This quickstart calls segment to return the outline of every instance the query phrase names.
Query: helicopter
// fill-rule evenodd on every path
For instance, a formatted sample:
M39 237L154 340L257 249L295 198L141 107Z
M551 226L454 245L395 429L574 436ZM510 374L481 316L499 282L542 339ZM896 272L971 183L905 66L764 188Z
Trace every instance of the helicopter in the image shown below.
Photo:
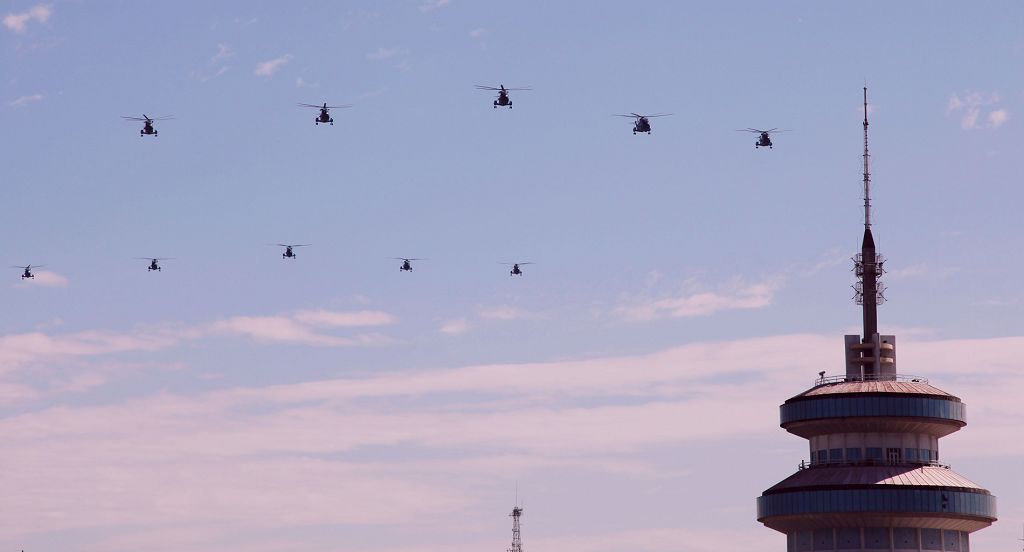
M318 105L303 103L297 104L302 107L308 107L318 109L321 111L315 120L315 124L325 123L334 124L334 119L329 114L329 109L334 109L349 108L353 106L349 105L328 106L325 101L322 106Z
M529 87L517 88L506 88L502 85L496 88L491 86L475 85L477 89L482 90L497 91L498 93L497 99L493 101L494 108L501 106L507 106L510 110L512 107L512 103L509 96L509 91L527 91L533 89Z
M154 121L160 121L173 119L173 116L169 116L150 118L144 114L143 114L142 118L127 116L122 116L124 120L140 121L144 122L144 126L140 131L140 137L147 135L153 135L154 137L158 136L158 131L156 131L153 125Z
M662 113L650 115L642 115L634 113L629 114L616 114L616 116L634 118L633 134L641 133L645 132L649 134L651 133L651 126L648 118L668 116L672 114L668 113Z
M771 134L786 132L789 130L779 130L777 127L769 130L764 130L749 128L745 129L738 129L739 132L749 132L759 134L758 140L755 144L755 148L764 147L768 147L769 149L773 149L773 144L770 138Z
M290 258L294 259L298 256L293 252L293 248L298 247L309 246L313 244L275 244L281 247L285 247L285 250L282 254L282 258Z
M167 260L173 260L170 258L158 258L142 257L138 257L135 259L144 260L149 260L150 262L147 268L147 271L162 271L162 268L159 266L158 261Z
M21 269L24 271L21 276L22 281L27 278L34 279L35 275L31 271L32 268L40 268L46 265L32 265L30 264L25 266L11 265L11 268L16 268Z
M510 276L515 275L521 276L523 273L520 268L520 265L536 264L532 262L523 262L513 263L503 262L502 264L507 265L511 265L512 269L510 271Z
M410 261L423 260L427 260L420 258L402 258L396 257L392 259L404 261L400 267L400 271L412 271L413 269Z

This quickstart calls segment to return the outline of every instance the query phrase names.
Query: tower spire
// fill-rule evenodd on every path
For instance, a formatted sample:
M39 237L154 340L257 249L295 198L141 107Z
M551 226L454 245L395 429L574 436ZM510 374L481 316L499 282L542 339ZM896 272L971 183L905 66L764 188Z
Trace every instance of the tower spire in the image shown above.
M868 135L868 119L867 88L864 86L864 118L863 122L864 138L863 171L864 201L864 230L861 253L855 257L855 272L859 280L855 287L855 301L863 307L863 334L862 338L865 343L875 341L874 337L877 333L877 306L884 302L884 286L879 280L883 272L884 258L876 252L875 245L871 229L871 210Z
M866 230L870 230L871 224L870 180L869 165L868 132L868 116L867 89L865 85L863 90L864 96L864 117L863 121L864 141L863 167L864 205L864 225Z

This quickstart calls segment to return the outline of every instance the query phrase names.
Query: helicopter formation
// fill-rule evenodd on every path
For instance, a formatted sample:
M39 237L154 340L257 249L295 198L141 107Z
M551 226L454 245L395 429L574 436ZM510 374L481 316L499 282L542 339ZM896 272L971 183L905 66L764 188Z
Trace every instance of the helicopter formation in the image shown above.
M512 108L511 91L530 91L533 87L516 87L506 88L502 83L497 87L482 85L475 85L476 90L493 91L498 93L492 104L495 110L498 106ZM641 133L651 134L651 126L650 119L673 115L669 113L659 113L647 115L632 112L628 114L615 114L615 116L634 119L632 131L634 135ZM326 101L321 104L297 103L299 107L313 108L320 111L314 121L315 125L326 124L333 126L334 120L330 113L330 109L342 109L354 107L350 104L328 105ZM154 126L154 122L173 119L173 116L151 118L143 114L142 118L122 115L123 119L143 122L144 126L140 131L140 136L151 135L155 137L158 133ZM755 144L755 148L766 147L773 150L773 144L769 135L789 131L776 128L765 130L747 128L736 130L740 132L749 132L759 134L759 138Z
M482 85L474 85L479 90L498 92L492 103L493 107L513 107L510 92L517 91L530 91L533 87L507 87L500 83L498 87ZM668 113L641 114L634 112L626 114L617 114L613 116L633 118L633 135L640 133L651 134L651 119L673 115ZM319 113L314 120L315 125L324 124L334 126L334 120L329 111L333 109L344 109L354 107L350 104L330 105L326 101L321 104L297 103L299 107L318 109ZM174 116L149 117L143 113L142 117L122 116L124 120L142 122L143 126L140 130L140 137L149 136L157 137L159 134L155 127L155 122L173 120ZM759 134L754 148L766 147L773 150L771 135L789 131L776 128L765 130L747 127L736 131ZM278 244L270 244L286 248L282 254L283 259L296 259L295 247L308 247L312 244ZM509 276L523 276L522 266L536 263L530 262L504 262L499 264L511 266ZM148 261L147 272L162 271L159 261L171 260L171 258L136 257ZM22 271L21 279L35 279L32 268L39 268L45 265L11 265ZM392 257L403 262L398 269L403 272L413 271L412 261L427 260L422 258Z
M158 271L162 272L162 268L159 263L160 261L173 260L173 258L151 257L137 257L134 259L150 261L147 267L147 272ZM297 255L294 252L294 248L309 246L313 244L269 244L286 248L282 255L282 259L296 259ZM19 265L11 265L11 268L16 268L23 271L20 279L35 279L35 274L31 271L47 265L34 265L30 264L25 266ZM410 272L413 270L412 261L423 261L429 259L421 258L415 258L393 257L393 259L402 261L399 270L403 272ZM520 265L536 264L532 262L507 263L503 262L498 264L509 265L513 266L509 274L513 276L522 276L523 274Z

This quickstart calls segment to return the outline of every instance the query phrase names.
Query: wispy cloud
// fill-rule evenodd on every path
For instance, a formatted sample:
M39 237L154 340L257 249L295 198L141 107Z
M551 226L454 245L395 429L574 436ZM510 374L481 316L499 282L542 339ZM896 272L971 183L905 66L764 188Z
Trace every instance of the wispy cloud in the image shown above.
M220 63L236 55L234 51L228 44L218 43L217 46L218 51L214 56L210 58L210 63L215 64Z
M39 4L24 12L8 14L3 18L3 23L6 28L16 33L22 34L26 32L30 22L46 23L53 14L53 9L48 5Z
M419 6L419 10L424 13L434 11L448 6L451 4L451 0L424 0Z
M44 95L40 93L36 93L34 94L21 96L16 99L9 102L9 105L15 107L24 107L32 103L35 103L44 100Z
M529 313L522 309L514 306L504 305L491 307L483 307L479 309L478 314L481 319L490 320L497 320L506 321L515 320L527 317Z
M1007 109L999 107L1000 99L998 93L991 93L972 91L961 94L953 94L947 104L947 114L954 114L960 118L961 127L966 130L981 128L988 128L993 129L998 128L1009 120L1010 114Z
M316 328L331 327L367 327L393 324L395 320L390 314L375 311L339 312L317 310L315 311L303 311L290 315L266 316L238 316L215 322L208 327L213 331L219 333L240 335L267 342L276 342L335 347L361 345L371 345L381 341L380 336L364 335L344 337L320 333Z
M627 301L628 304L619 307L614 311L627 321L648 321L666 318L680 318L706 316L712 315L721 311L764 308L770 305L779 284L772 282L752 284L731 283L715 290L702 289L701 285L690 282L685 285L682 295L658 298L645 298Z
M320 346L371 346L389 342L386 336L361 333L349 336L339 336L321 332L328 328L373 328L393 324L397 321L393 315L378 311L339 312L319 309L269 316L238 316L190 326L173 325L157 328L141 328L122 332L108 331L88 331L54 335L38 332L0 336L0 372L48 360L95 356L131 352L163 350L183 341L220 336L242 336L265 342L287 343ZM48 272L36 272L36 280ZM62 277L55 275L58 283Z
M88 540L115 521L124 528L95 548L124 551L142 548L170 551L183 543L200 552L223 549L226 542L246 552L316 548L313 540L303 540L304 547L280 544L314 526L403 524L409 519L464 519L472 527L489 518L494 482L507 483L511 472L553 486L553 476L596 474L599 480L634 489L640 515L663 508L650 480L698 468L718 455L739 454L765 435L796 459L806 452L774 425L780 400L810 386L817 371L833 362L843 343L839 337L808 334L684 345L646 354L573 361L486 365L329 379L282 385L237 387L186 395L165 392L113 402L23 411L0 418L7 500L19 505L0 518L2 538L77 530ZM903 341L899 352L907 373L924 373L972 403L972 428L946 446L945 458L1002 457L1024 453L1024 444L1009 438L1024 422L1018 403L1024 384L1017 361L1024 350L1024 337L936 342ZM684 540L703 551L719 550L722 536L710 528L640 529L594 536L552 533L535 541L538 548L603 552L631 548L661 552ZM734 508L749 525L749 504L750 486L770 482L781 455L765 449L768 467L755 464L722 500L702 503L699 508ZM0 387L0 395L32 396L14 384ZM481 548L440 543L430 550ZM743 535L734 541L749 549L754 541ZM76 384L86 388L99 380L86 378ZM263 544L250 540L257 527ZM767 529L751 529L758 539Z
M468 36L475 39L480 39L487 35L488 31L484 28L477 28L468 32Z
M407 51L399 47L388 48L380 47L376 51L366 54L367 59L374 60L383 60L392 58L396 56L405 54Z
M445 322L439 329L440 332L448 335L461 335L467 332L471 329L471 325L466 318L458 318Z
M269 77L273 75L292 59L292 57L289 53L280 57L261 62L255 68L254 73L256 76Z

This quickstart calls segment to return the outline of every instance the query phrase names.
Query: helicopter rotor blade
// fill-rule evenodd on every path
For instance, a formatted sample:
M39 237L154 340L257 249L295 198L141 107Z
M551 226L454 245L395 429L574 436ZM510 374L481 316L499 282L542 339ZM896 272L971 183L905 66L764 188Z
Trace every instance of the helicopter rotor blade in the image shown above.
M649 118L660 117L669 116L673 114L671 113L657 113L659 114L645 115L642 117Z
M145 121L146 119L130 116L122 116L120 117L126 120L139 121Z
M305 103L297 103L297 105L303 107L307 107L321 109L322 107L321 105L317 105Z
M324 109L341 109L354 107L352 105L348 104L342 104L344 105L328 106L324 107L322 106L319 108Z
M501 90L500 88L496 88L491 86L477 85L475 85L475 88L481 90L497 91Z
M613 116L616 116L630 118L637 118L640 117L635 115L629 114L613 114Z

